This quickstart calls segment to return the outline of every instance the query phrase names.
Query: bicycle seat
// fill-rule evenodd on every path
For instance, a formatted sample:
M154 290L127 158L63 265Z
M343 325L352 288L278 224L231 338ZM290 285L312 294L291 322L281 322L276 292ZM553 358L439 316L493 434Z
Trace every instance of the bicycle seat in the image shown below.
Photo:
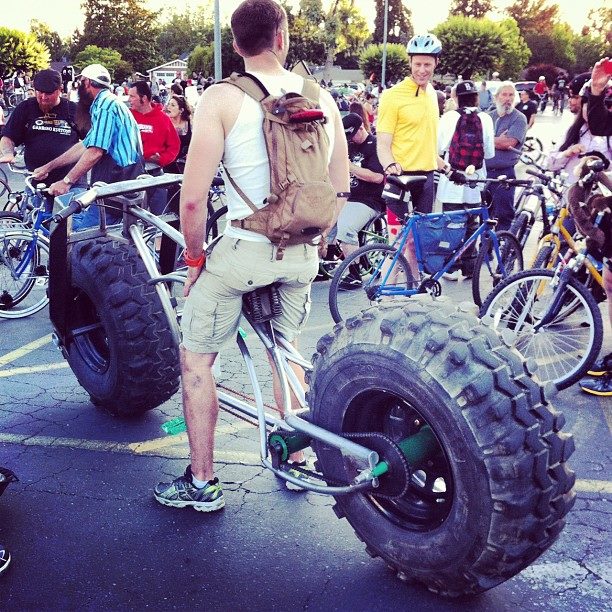
M423 175L403 175L399 176L391 175L386 176L386 182L402 190L406 190L411 185L415 185L424 183L427 179L427 177Z

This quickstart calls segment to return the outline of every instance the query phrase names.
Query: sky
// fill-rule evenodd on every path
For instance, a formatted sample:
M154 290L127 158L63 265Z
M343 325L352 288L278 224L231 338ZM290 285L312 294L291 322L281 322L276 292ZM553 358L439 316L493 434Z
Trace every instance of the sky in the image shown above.
M72 33L74 29L82 26L83 18L80 6L82 0L22 0L16 1L4 0L2 14L0 18L0 25L28 32L30 20L34 18L46 23L63 37ZM425 32L447 18L451 0L438 0L427 2L423 0L405 0L405 4L412 10L413 24L416 32ZM568 23L578 32L586 22L586 18L589 10L603 5L606 0L556 0L560 8L561 18ZM146 3L150 9L157 10L170 6L180 13L188 6L193 7L201 4L212 6L213 0L147 0ZM375 12L373 0L355 0L368 22L373 25ZM241 0L220 0L221 18L224 22ZM513 0L496 0L496 6L503 8L511 4Z

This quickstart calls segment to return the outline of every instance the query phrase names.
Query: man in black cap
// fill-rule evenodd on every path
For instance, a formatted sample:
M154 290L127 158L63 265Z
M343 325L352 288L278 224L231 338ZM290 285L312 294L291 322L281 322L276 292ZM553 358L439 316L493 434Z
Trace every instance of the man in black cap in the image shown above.
M62 87L62 79L60 73L51 69L39 71L34 77L33 82L35 97L29 98L20 103L12 113L4 129L0 144L0 163L13 163L15 158L15 147L23 144L26 168L31 171L57 157L72 147L80 138L75 124L76 104L61 97ZM69 164L53 171L45 181L48 185L62 179L73 165Z
M376 147L376 138L365 129L362 118L357 113L348 113L342 120L348 145L350 180L350 196L341 211L337 221L335 238L341 242L341 249L345 256L351 255L359 246L358 234L368 223L386 210L382 195L384 184L384 176L383 169L378 159ZM355 286L359 285L359 276L355 273L352 278L347 279L344 284L354 282Z

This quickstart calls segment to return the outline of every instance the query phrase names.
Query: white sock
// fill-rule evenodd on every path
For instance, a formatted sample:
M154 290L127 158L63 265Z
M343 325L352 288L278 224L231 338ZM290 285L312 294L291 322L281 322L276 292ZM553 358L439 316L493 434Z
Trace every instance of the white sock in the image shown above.
M192 473L192 482L193 484L196 488L201 489L208 485L208 481L204 481L197 479Z

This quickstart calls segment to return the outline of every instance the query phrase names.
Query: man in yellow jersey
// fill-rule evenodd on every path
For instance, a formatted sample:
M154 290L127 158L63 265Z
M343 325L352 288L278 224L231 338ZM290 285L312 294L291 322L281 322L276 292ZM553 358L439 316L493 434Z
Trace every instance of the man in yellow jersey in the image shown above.
M423 174L427 176L427 181L412 188L411 193L414 209L424 213L432 212L434 197L433 171L439 167L437 152L437 129L439 117L437 97L431 81L442 47L437 37L431 34L416 35L409 41L407 49L410 57L411 74L401 82L387 90L381 96L377 121L378 157L386 174ZM401 217L405 211L391 209L394 213Z

